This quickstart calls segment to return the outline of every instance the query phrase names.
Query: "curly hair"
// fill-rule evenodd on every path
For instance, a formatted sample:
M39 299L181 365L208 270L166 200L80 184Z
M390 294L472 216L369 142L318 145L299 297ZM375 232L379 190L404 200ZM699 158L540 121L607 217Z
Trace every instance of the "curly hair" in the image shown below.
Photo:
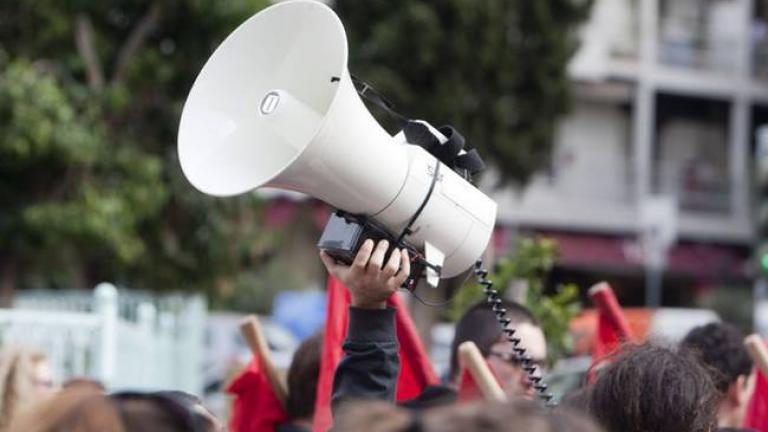
M622 351L613 362L601 371L589 394L589 411L607 430L613 432L707 432L715 430L718 394L706 368L696 357L686 350L676 350L651 344L635 346L624 346Z
M739 376L751 374L753 363L743 341L743 337L740 331L732 325L724 323L711 323L692 329L681 342L681 347L692 351L699 357L702 362L710 368L710 375L716 387L722 394L726 393L729 386L737 380Z

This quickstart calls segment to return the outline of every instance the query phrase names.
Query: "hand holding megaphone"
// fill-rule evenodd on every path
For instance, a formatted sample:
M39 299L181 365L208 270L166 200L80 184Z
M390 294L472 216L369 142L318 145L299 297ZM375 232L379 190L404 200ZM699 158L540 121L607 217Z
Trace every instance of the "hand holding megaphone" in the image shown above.
M340 210L329 222L319 244L339 261L350 262L365 239L387 239L393 246L408 248L415 260L412 273L417 278L426 268L433 279L454 276L469 268L482 253L491 237L496 215L496 204L441 159L441 152L460 152L450 128L438 130L423 121L410 129L421 129L421 136L433 136L433 145L415 145L405 131L391 137L374 119L363 104L347 70L347 43L344 28L332 10L319 2L302 0L279 3L261 11L242 24L216 49L199 74L186 101L181 118L178 142L179 157L185 177L201 192L218 196L231 196L265 186L302 192L324 201Z
M375 244L372 240L368 239L363 243L350 266L339 263L325 251L321 251L321 258L329 273L335 277L345 285L351 294L351 306L367 309L384 309L388 300L406 281L411 276L410 261L407 250L394 249L388 256L389 246L387 241L383 240Z

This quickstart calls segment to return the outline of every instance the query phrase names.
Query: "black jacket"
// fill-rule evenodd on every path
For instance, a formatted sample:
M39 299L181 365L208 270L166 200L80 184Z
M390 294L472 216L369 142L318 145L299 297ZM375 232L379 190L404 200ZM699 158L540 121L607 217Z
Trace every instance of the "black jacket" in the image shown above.
M334 413L339 403L346 400L361 399L372 399L394 402L398 375L400 366L399 353L395 327L395 309L375 310L350 307L347 337L343 346L345 357L339 364L335 373L332 401ZM416 410L451 404L456 401L456 392L448 386L431 386L424 389L420 397L401 403L403 407Z
M397 378L400 364L398 353L399 348L395 328L395 309L390 308L378 310L350 307L347 336L343 346L345 356L337 367L334 377L332 404L334 412L341 401L356 399L373 399L394 402Z

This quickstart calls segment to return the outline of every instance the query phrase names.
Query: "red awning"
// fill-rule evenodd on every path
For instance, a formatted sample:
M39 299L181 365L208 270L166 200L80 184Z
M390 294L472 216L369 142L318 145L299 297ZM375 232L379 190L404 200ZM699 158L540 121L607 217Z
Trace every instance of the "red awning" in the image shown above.
M610 236L556 232L540 232L536 234L558 241L560 256L558 261L560 265L572 267L612 269L622 271L639 271L643 269L642 252L635 238L616 236ZM745 247L699 243L677 243L670 251L667 270L675 273L710 279L734 278L739 279L747 278L747 269L749 254Z

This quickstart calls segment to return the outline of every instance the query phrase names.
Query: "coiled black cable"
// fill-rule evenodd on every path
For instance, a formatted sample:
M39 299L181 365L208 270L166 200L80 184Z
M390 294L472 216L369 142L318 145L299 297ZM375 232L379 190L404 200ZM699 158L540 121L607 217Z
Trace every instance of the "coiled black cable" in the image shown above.
M479 284L483 286L487 301L495 314L500 325L508 341L513 344L513 354L516 360L522 365L522 369L526 372L529 384L535 389L539 397L547 406L552 407L554 406L552 394L548 392L548 386L544 381L542 375L536 375L536 365L532 363L531 357L526 354L526 349L521 346L521 339L515 335L516 330L510 327L511 320L506 317L506 310L502 305L502 300L498 292L493 286L493 282L487 279L488 271L482 268L482 261L478 260L475 264L474 273Z

